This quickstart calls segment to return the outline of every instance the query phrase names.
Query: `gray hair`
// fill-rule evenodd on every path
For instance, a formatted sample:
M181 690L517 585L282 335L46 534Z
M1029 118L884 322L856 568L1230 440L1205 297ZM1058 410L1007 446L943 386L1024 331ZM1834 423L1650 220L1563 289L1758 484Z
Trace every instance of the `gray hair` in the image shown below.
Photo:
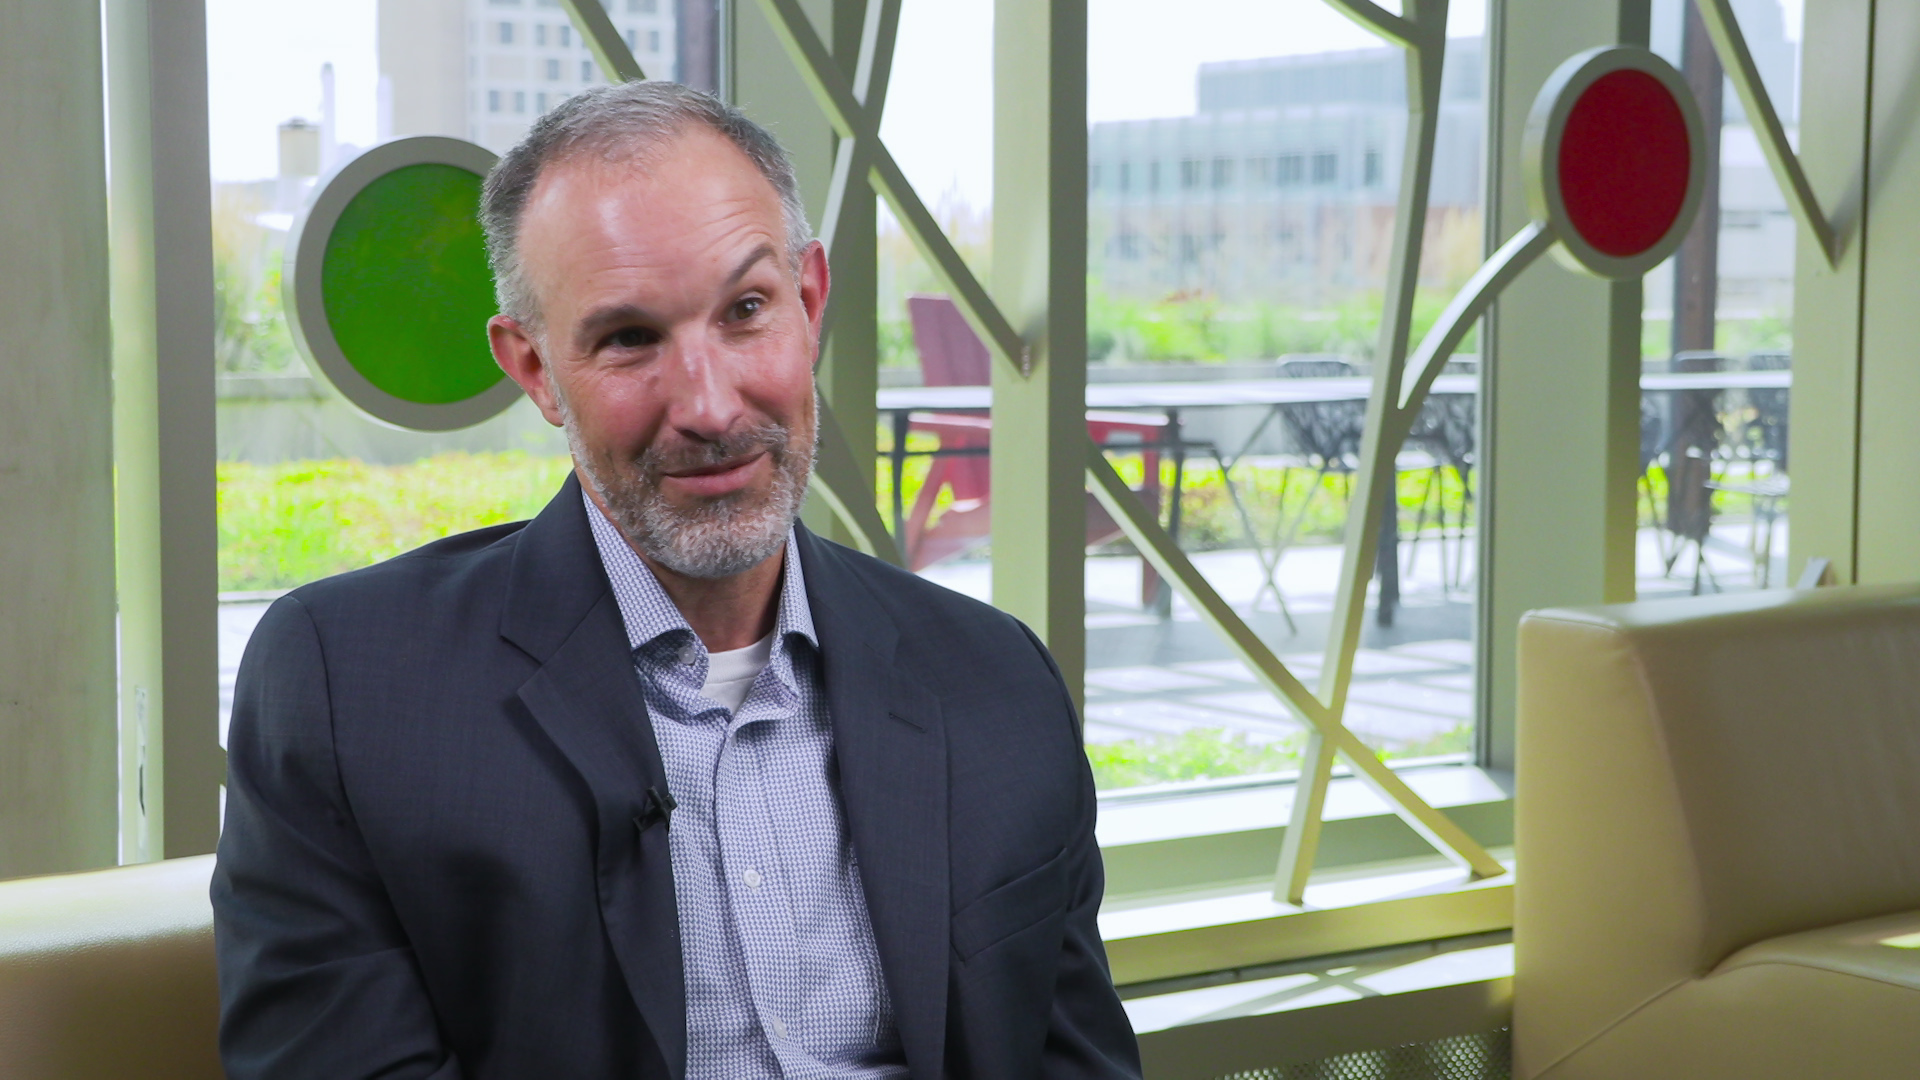
M525 138L499 160L484 181L480 214L500 312L537 332L540 327L538 305L520 260L519 229L525 207L545 168L583 154L596 154L608 162L630 160L698 124L720 135L737 147L772 185L782 204L788 257L795 270L812 237L791 159L770 132L718 98L681 84L662 81L634 81L584 90L535 121Z

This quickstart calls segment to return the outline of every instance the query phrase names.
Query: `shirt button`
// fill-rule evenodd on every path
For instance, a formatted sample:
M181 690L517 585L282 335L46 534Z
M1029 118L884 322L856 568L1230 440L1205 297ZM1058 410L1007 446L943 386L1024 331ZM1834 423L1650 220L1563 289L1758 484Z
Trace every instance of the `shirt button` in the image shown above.
M761 885L762 877L758 870L750 869L744 873L743 878L744 883L751 889L756 889ZM776 1020L776 1025L780 1022Z
M781 1019L776 1017L772 1020L772 1024L776 1037L783 1039L787 1038L788 1032L786 1023Z
M685 666L693 666L697 658L697 653L695 649L691 644L682 648L678 655L678 662Z

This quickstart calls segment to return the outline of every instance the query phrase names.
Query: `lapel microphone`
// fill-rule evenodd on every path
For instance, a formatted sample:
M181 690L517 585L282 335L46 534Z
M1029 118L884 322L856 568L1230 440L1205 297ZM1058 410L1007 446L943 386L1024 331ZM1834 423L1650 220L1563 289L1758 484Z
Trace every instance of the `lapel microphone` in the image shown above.
M671 813L677 805L670 793L663 793L658 787L650 786L647 790L647 796L642 812L633 819L638 834L642 834L655 825L669 822Z

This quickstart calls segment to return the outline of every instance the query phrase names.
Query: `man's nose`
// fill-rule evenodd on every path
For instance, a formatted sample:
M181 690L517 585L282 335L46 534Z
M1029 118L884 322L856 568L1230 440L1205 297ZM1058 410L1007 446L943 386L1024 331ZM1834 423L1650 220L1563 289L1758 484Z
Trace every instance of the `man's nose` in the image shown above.
M697 330L691 333L676 335L678 347L669 366L671 385L664 387L668 400L667 418L670 425L691 437L712 441L722 437L742 419L746 406L731 365L708 335Z

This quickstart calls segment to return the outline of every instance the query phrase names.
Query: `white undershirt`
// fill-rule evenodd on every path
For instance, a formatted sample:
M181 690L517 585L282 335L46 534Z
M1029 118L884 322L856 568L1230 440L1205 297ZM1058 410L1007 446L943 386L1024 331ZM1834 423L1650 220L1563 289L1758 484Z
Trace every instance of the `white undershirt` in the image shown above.
M770 633L757 642L741 649L710 653L707 677L701 693L704 697L724 705L731 712L737 712L760 673L770 661L774 632Z

